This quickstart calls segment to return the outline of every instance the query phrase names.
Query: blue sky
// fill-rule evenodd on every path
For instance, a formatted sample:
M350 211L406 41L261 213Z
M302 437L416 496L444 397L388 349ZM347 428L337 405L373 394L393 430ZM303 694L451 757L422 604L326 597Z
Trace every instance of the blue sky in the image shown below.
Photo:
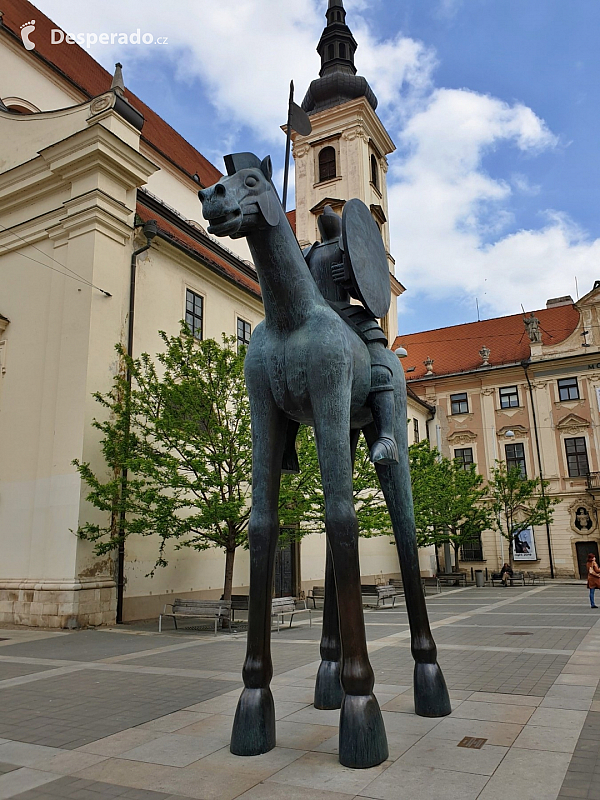
M392 250L397 262L397 276L408 289L398 303L401 333L475 320L477 297L482 318L544 307L547 298L567 294L585 294L600 275L600 154L598 145L600 52L597 41L600 19L600 3L588 0L346 0L347 21L359 44L355 63L379 97L378 111L398 149L390 158L388 178ZM166 5L155 0L109 0L93 5L74 0L38 0L38 6L67 32L141 30L168 37L167 46L95 46L90 51L107 68L122 60L127 84L221 169L223 154L243 149L272 155L278 174L282 174L284 141L279 125L285 121L288 82L294 78L299 103L311 79L318 76L319 60L315 50L325 19L326 0L186 0Z

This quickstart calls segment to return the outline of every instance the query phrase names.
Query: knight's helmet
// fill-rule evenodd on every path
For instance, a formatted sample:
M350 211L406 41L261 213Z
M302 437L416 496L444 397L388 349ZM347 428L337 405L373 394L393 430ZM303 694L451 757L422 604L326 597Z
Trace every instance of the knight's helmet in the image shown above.
M325 242L334 240L340 238L342 233L342 221L339 215L334 212L330 205L325 205L323 212L318 219L318 226L322 241Z

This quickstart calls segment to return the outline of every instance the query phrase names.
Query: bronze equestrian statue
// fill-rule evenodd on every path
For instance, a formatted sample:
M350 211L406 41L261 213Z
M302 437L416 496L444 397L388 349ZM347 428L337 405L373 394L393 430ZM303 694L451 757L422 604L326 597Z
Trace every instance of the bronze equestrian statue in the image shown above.
M384 347L373 361L363 321L354 327L325 299L310 272L271 181L272 167L268 157L261 162L254 154L242 153L225 157L228 174L212 187L199 192L209 232L218 236L247 237L260 282L266 318L253 332L245 362L245 377L250 400L253 444L252 508L249 526L250 566L249 628L242 690L233 724L231 752L238 755L259 755L276 745L274 703L269 685L273 674L270 647L273 568L279 531L278 498L282 469L297 470L294 442L299 423L314 427L324 494L327 553L324 619L315 700L316 707L340 707L339 760L345 766L364 769L381 763L389 756L382 714L373 692L374 676L368 656L361 599L357 520L353 503L352 480L354 454L361 429L373 455L382 432L374 420L372 373L382 367L391 377L395 412L393 439L398 453L388 452L375 465L392 522L402 573L415 663L414 680L415 711L422 716L443 716L450 713L450 702L429 625L420 577L407 452L406 391L403 371L396 356Z

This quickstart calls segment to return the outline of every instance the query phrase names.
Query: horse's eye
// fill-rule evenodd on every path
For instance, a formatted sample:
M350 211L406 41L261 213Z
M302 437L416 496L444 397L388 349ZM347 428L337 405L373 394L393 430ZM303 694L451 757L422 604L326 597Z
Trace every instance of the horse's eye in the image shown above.
M246 186L251 187L252 187L256 186L258 182L257 178L251 175L247 177L246 176L245 182Z

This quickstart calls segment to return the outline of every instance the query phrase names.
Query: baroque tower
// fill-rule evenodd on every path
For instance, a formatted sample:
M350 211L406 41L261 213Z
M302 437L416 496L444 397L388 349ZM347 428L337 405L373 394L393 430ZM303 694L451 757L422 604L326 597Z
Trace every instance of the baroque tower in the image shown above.
M328 0L327 22L317 47L321 60L319 78L312 80L301 107L310 115L312 133L304 137L292 130L293 152L295 163L296 231L300 246L304 247L319 239L317 220L326 203L341 215L345 201L355 197L362 199L369 208L381 232L388 258L393 299L387 318L381 321L391 343L395 339L397 328L397 314L395 298L405 290L394 276L394 260L390 253L386 176L388 164L386 156L395 150L395 146L376 113L377 99L366 79L356 74L354 55L358 46L346 22L346 13L342 0Z

